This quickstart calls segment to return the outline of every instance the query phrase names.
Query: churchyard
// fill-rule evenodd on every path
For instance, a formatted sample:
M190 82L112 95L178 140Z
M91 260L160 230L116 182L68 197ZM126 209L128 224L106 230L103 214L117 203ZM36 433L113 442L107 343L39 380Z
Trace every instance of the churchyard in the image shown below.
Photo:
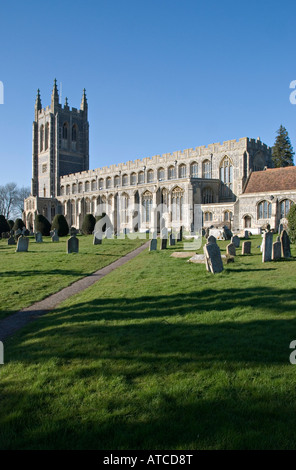
M101 246L93 246L93 236L78 237L80 246L79 254L66 254L66 248L68 237L61 237L58 243L53 243L50 237L43 237L43 243L36 243L34 237L29 237L29 245L28 252L16 253L16 245L8 246L6 239L0 239L0 274L1 278L0 301L0 319L5 317L44 298L53 293L58 291L85 276L107 265L141 245L146 240L117 240L105 239Z
M0 367L0 448L39 449L279 449L296 447L294 436L296 401L296 367L290 364L290 344L296 337L296 248L292 245L292 258L262 263L261 236L251 236L251 255L241 255L242 244L237 248L234 263L224 264L222 273L214 275L206 271L205 264L188 263L186 258L173 258L171 253L182 250L183 242L160 250L160 239L157 251L145 251L86 290L68 299L55 310L27 326L5 342L5 366ZM57 289L57 283L69 283L132 246L121 240L104 240L102 245L92 247L88 237L81 237L79 254L65 255L66 243L30 245L31 254L10 252L2 241L0 246L2 279L5 283L2 304L6 315L25 304ZM217 241L224 256L229 241ZM103 257L95 254L105 249ZM197 253L204 254L202 246Z

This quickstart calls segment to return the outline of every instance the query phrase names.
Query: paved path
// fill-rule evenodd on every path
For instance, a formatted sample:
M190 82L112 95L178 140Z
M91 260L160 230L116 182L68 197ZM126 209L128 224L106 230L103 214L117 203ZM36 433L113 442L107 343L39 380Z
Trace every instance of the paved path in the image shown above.
M71 285L52 295L43 300L32 305L0 321L0 341L2 341L29 323L37 319L41 316L53 310L62 302L72 296L86 289L117 268L125 264L147 248L150 242L148 242L129 253L107 266L75 282Z

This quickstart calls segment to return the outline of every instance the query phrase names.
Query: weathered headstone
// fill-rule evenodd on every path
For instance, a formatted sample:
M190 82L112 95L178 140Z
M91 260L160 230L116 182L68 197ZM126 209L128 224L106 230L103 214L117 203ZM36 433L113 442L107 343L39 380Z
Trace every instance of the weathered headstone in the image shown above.
M209 244L214 243L216 244L216 238L212 235L210 235L207 240L208 245Z
M281 243L278 239L277 241L273 243L272 250L272 259L273 261L277 260L281 258ZM277 239L279 238L278 236Z
M246 230L244 232L244 237L246 240L249 239L249 232L250 231Z
M162 250L167 249L167 238L161 238L161 242L160 249Z
M57 229L54 229L51 237L52 238L52 242L59 242L59 238Z
M72 235L67 241L67 252L68 254L73 253L78 253L79 251L79 241L76 235Z
M290 240L286 230L283 230L280 237L281 243L281 253L283 258L290 258L291 256L290 244Z
M96 232L94 233L93 244L96 245L102 244L102 233L100 232Z
M35 239L36 243L42 243L43 241L42 235L41 232L36 232L35 235Z
M236 256L236 249L234 244L232 243L231 243L226 246L226 251L228 255L232 256Z
M16 245L16 243L15 238L14 238L12 233L10 233L10 236L7 242L8 245Z
M220 249L216 243L208 243L204 246L204 250L206 261L206 266L207 270L214 274L219 273L223 271L223 263L222 261Z
M174 233L170 233L169 238L169 245L171 246L175 246L176 242Z
M267 262L271 261L272 257L272 252L273 234L269 231L268 231L263 234L262 253L262 262Z
M157 250L157 240L158 239L155 238L151 239L150 244L149 251L153 251Z
M183 226L181 226L177 236L177 242L181 242L183 239Z
M240 244L240 238L236 235L231 238L231 242L234 244L235 248L239 248Z
M28 250L29 243L29 239L21 235L18 239L17 245L16 252L27 252Z
M242 255L247 255L251 254L251 241L244 241L242 244Z

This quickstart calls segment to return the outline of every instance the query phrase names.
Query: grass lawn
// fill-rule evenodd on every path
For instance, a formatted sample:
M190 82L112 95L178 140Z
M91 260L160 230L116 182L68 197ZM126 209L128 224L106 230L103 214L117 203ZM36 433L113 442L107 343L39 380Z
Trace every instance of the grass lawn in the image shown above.
M0 297L0 319L52 294L71 284L75 281L111 263L141 245L146 240L118 240L104 239L102 245L93 245L93 236L79 236L80 250L79 254L66 254L66 241L69 237L61 238L59 243L53 243L50 237L44 237L44 242L40 244L35 243L34 237L30 237L29 251L25 253L15 253L16 246L7 246L7 240L0 240L0 278L1 282Z
M204 264L187 264L185 259L170 258L172 249L150 253L146 251L80 294L69 299L56 310L31 324L5 343L5 365L0 367L0 449L50 449L54 448L93 449L296 449L296 367L289 363L289 343L296 338L296 259L261 264L260 237L252 237L252 255L243 257L239 251L234 263L227 265L222 273L215 276L206 272ZM226 242L219 242L220 247L225 250ZM294 246L291 253L296 256Z

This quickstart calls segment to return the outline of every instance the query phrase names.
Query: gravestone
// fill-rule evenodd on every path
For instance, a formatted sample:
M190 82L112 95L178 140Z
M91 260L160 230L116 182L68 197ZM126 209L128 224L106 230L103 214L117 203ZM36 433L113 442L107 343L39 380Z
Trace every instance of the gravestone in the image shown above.
M289 258L291 257L290 244L290 240L286 230L283 230L280 237L281 243L281 253L283 258Z
M177 236L177 242L181 242L183 239L183 226L181 226Z
M231 230L226 226L222 227L224 228L224 232L223 235L226 241L227 240L231 240L231 238L233 235Z
M249 239L249 232L250 231L246 230L244 232L244 237L246 240Z
M212 235L210 235L207 240L208 245L209 244L214 243L216 244L216 238Z
M239 248L240 246L240 238L236 235L231 238L231 242L234 244L235 248Z
M67 241L67 252L68 254L73 253L78 253L79 251L79 241L76 235L72 235Z
M244 241L242 244L242 255L247 255L251 254L251 241Z
M52 242L59 242L59 238L57 229L55 229L50 233L52 233L51 240L52 238Z
M272 257L272 252L273 234L269 231L268 231L263 234L262 253L262 263L271 261Z
M206 262L206 269L213 274L222 272L223 270L223 264L220 250L217 244L215 243L207 243L204 247L204 251Z
M236 256L236 249L234 244L232 243L231 243L227 245L226 250L227 254L231 256Z
M277 236L277 241L273 243L272 250L272 260L274 261L280 259L281 259L281 243L278 239L280 238L278 237Z
M10 236L7 242L8 245L16 245L16 242L13 236L13 231L11 231L10 234Z
M158 239L155 238L151 239L150 244L149 251L153 251L157 250L157 240Z
M169 238L169 245L171 246L175 246L176 243L175 236L173 233L170 233Z
M167 238L161 238L161 242L160 249L162 250L167 249Z
M17 245L16 252L27 252L28 250L29 243L29 239L21 235L18 239Z
M278 231L279 236L282 232L283 230L283 224L279 224Z
M37 243L42 243L43 241L42 235L41 232L36 232L35 237L36 244Z
M102 244L102 233L100 232L96 232L94 233L93 244L96 245Z

